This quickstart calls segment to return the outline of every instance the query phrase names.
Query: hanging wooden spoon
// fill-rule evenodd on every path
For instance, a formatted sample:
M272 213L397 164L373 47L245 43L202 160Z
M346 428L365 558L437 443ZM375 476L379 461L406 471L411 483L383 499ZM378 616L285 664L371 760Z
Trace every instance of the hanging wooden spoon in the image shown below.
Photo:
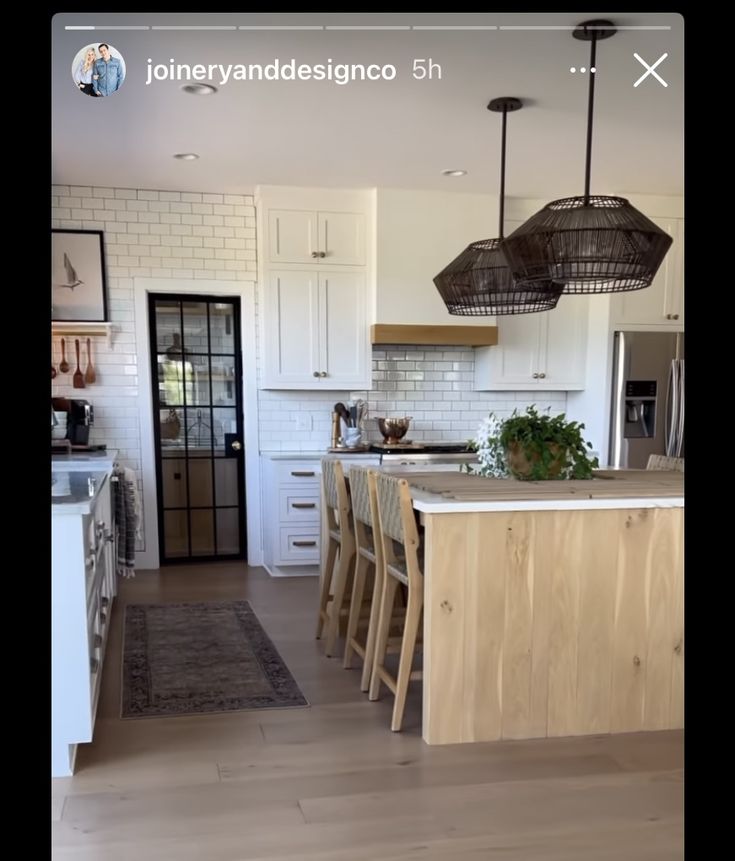
M84 388L85 386L84 376L81 371L80 366L80 346L79 339L75 339L75 343L77 366L73 376L73 388Z
M70 369L70 366L66 359L65 352L65 339L61 337L61 344L62 360L59 366L59 370L63 373L68 373Z
M87 360L88 362L84 380L86 384L92 384L96 382L96 373L91 358L91 342L90 338L87 338Z
M52 338L51 347L52 358L51 369L51 376L52 380L56 378L57 372L55 366L53 362L53 340Z

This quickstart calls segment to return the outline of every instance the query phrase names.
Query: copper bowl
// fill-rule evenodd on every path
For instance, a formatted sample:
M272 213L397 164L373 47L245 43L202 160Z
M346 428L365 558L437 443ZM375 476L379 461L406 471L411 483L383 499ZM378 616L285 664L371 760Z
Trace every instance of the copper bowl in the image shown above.
M377 417L378 428L383 436L385 444L396 444L404 437L408 430L410 423L412 417L392 418L385 418Z

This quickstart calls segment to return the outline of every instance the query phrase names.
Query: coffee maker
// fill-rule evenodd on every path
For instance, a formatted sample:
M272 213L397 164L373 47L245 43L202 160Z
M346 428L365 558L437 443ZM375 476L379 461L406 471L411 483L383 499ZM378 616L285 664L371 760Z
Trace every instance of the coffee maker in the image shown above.
M89 443L89 430L94 422L93 406L87 401L82 399L69 399L69 403L67 427L67 438L73 446L87 446Z

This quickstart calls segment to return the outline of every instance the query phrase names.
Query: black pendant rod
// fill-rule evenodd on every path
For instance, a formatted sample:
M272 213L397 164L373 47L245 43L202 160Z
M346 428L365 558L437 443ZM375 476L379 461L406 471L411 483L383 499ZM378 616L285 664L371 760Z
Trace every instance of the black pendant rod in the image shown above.
M596 72L596 48L598 36L594 30L591 31L591 44L589 74L588 109L587 128L586 155L584 205L588 205L590 194L591 167L592 138L594 103L594 96Z
M499 218L499 240L504 239L504 209L505 187L506 148L507 118L507 107L503 107L502 114L502 130L500 183Z
M504 239L504 209L505 187L506 152L507 122L507 113L519 110L522 106L522 101L514 97L502 97L491 100L487 106L488 110L497 113L502 113L501 146L500 187L499 212L499 240Z

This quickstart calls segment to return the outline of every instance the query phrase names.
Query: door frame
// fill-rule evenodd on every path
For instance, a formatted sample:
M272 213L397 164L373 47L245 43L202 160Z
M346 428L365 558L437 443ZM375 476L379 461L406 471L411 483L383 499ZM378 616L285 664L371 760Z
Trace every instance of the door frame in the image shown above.
M261 495L256 348L256 282L134 277L133 284L136 323L135 330L138 364L138 398L143 486L143 504L145 549L136 553L136 567L143 569L160 568L157 502L157 487L153 417L153 406L150 369L151 365L148 301L148 293L195 294L240 298L241 317L240 321L242 349L242 393L245 455L243 461L245 472L245 502L247 541L247 564L255 567L263 564L261 512Z

